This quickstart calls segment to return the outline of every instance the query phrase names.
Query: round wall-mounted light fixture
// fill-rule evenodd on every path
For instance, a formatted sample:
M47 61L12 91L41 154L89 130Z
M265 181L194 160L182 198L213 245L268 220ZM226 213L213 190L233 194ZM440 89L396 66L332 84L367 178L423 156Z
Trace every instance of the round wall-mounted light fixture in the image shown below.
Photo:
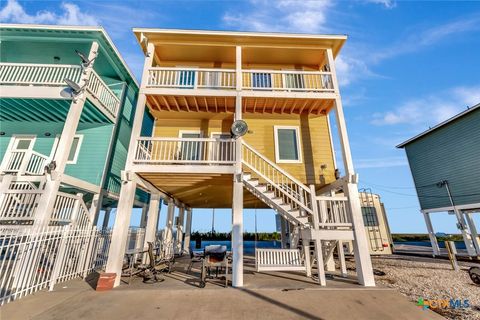
M44 135L48 137L52 135L51 134L50 132L45 132Z
M0 136L4 136L6 133L2 131L0 132Z

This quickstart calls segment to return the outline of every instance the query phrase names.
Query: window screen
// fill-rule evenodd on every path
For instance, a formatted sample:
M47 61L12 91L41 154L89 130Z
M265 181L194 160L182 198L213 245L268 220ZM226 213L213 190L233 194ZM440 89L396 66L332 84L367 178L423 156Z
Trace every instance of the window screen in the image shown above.
M376 208L374 207L361 207L364 223L365 226L369 227L373 226L377 226L379 225L377 215Z
M277 141L279 160L299 160L298 144L297 139L297 129L277 129L277 137L278 141Z

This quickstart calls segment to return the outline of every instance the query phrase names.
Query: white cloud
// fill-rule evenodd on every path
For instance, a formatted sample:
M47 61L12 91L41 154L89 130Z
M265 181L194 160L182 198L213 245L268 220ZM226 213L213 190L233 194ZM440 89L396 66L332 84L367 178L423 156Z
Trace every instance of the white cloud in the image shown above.
M384 158L362 159L356 159L355 162L355 166L357 169L380 168L385 168L403 166L407 166L408 164L407 160L403 157L386 157Z
M390 111L383 113L377 113L373 115L372 124L379 125L391 125L404 124L413 125L432 126L448 119L466 108L466 106L471 106L480 102L480 86L474 86L472 87L457 87L438 93L415 99L409 100Z
M252 10L246 13L237 13L227 12L223 17L223 22L229 26L244 30L263 31L275 31L292 32L313 33L324 32L327 30L326 26L328 11L333 5L330 0L304 1L281 0L273 2L264 0L251 0L250 3Z
M373 62L379 62L386 59L395 57L399 55L411 53L418 51L426 47L434 45L441 42L450 37L468 32L471 32L480 30L480 14L468 17L462 17L458 20L439 25L423 30L413 29L409 35L400 39L400 40L382 50L373 51L373 55L371 55Z
M369 3L378 4L383 6L388 9L392 9L392 8L396 7L397 4L396 1L390 0L365 0L365 2Z
M52 24L75 25L99 25L99 21L92 15L82 12L78 6L74 4L66 2L61 3L60 8L63 11L59 14L51 11L42 10L32 14L27 13L25 9L15 0L8 0L7 4L0 10L0 21L6 23L17 23L40 24Z

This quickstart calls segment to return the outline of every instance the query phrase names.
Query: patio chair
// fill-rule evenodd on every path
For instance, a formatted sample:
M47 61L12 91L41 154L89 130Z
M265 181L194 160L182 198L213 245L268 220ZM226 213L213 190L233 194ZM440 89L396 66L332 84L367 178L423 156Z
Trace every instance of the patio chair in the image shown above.
M189 252L190 258L191 260L188 267L187 268L186 273L188 274L190 273L192 268L195 263L202 263L203 261L203 254L195 254L191 248L190 247Z

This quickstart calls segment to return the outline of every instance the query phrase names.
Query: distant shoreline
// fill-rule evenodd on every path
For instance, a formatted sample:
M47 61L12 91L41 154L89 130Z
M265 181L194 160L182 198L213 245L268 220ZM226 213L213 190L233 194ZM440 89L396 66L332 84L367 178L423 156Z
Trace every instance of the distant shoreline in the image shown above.
M392 238L393 242L413 242L430 241L428 234L392 234ZM437 241L441 242L446 241L463 241L463 240L462 236L458 234L442 236L437 236Z

